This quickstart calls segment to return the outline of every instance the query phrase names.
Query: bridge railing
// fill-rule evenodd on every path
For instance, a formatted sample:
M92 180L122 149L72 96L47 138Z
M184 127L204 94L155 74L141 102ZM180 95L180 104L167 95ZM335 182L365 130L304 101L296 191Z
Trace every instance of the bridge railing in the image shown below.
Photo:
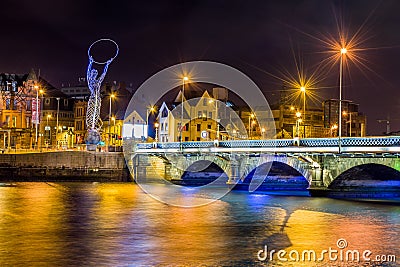
M335 147L339 146L339 142L342 147L377 147L400 146L400 136L389 136L387 137L345 137L340 139L338 138L307 138L295 140L296 139L278 139L256 140L241 140L219 141L201 141L179 142L153 143L138 143L136 147L139 149L178 149L201 148L221 147L222 148L246 148L279 147L289 147L293 146L308 147Z

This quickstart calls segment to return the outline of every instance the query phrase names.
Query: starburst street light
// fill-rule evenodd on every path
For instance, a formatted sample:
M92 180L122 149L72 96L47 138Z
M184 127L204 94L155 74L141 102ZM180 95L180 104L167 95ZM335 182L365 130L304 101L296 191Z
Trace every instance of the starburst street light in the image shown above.
M185 86L185 82L189 81L189 78L186 76L184 76L182 80L182 84L181 99L181 114L180 131L180 142L182 142L183 125L183 118L184 106L183 108L184 102L184 94Z

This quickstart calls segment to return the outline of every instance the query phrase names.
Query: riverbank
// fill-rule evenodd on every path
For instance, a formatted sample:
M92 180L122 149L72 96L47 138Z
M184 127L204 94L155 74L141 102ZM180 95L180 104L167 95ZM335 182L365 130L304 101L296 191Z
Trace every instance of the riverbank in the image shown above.
M55 152L30 153L0 154L0 181L87 181L110 182L121 182L132 181L129 171L125 163L123 153L113 152L114 153L100 152L78 151L53 151Z

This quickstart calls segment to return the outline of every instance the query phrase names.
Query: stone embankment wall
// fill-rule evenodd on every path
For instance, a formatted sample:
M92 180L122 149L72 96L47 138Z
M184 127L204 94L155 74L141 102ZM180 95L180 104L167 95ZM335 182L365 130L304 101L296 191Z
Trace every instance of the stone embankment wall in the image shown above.
M53 152L10 154L0 154L0 180L5 181L113 181L117 182L132 181L122 153L86 152L88 151L61 151L59 152Z

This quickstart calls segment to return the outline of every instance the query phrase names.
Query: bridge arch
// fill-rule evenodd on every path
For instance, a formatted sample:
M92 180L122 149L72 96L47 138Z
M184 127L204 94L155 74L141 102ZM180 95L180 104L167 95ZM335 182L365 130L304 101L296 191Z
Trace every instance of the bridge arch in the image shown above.
M170 172L171 178L177 180L182 178L186 171L197 171L201 168L207 168L207 165L216 165L213 167L217 167L223 172L221 173L225 174L228 178L230 174L230 161L229 159L219 155L207 154L202 154L198 155L187 155L184 157L180 156L176 156L168 157L169 159L168 164L170 164Z
M243 178L240 183L237 187L240 189L251 189L249 186L254 178L256 183L257 188L254 190L275 191L275 190L282 191L302 191L308 189L310 184L308 180L299 172L294 168L286 163L275 161L263 163L255 168L251 171L245 176Z
M370 189L389 192L392 191L397 191L397 194L399 194L400 184L400 171L386 165L374 163L368 163L359 165L358 165L349 169L342 173L334 180L330 184L327 188L334 190L338 190L342 189L359 191L372 190Z
M324 165L325 165L323 177L323 181L325 186L329 187L331 183L332 183L341 175L354 168L358 166L363 166L372 164L373 165L381 165L385 166L389 168L400 172L400 158L384 157L347 157L345 158L337 158L325 159Z
M241 167L245 170L243 176L241 180L243 181L246 177L249 174L256 169L267 164L271 166L274 162L286 165L292 168L307 180L309 184L311 184L312 178L312 173L310 167L313 163L318 164L310 158L304 158L287 155L262 154L257 157L249 157L246 162L243 163Z

